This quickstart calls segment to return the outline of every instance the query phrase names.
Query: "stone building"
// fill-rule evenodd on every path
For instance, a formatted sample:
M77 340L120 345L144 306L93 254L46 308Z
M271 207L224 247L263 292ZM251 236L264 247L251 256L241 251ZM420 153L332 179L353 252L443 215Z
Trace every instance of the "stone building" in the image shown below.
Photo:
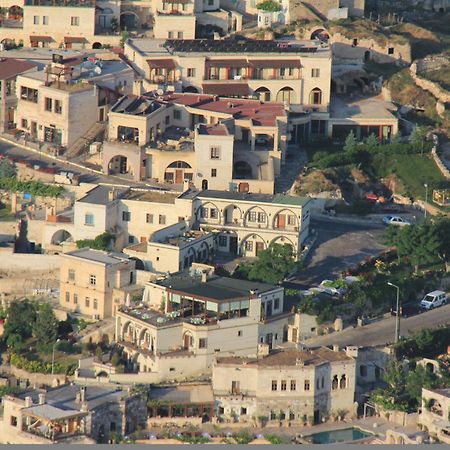
M234 417L243 422L255 417L265 417L271 421L286 421L303 424L318 423L332 414L355 415L355 394L356 376L355 371L356 363L354 358L339 350L335 351L325 348L309 351L305 351L294 348L286 349L276 349L269 353L267 348L261 345L259 356L254 358L233 356L227 357L218 356L213 365L212 384L217 407L217 414L226 418Z
M125 303L127 297L140 290L136 285L135 262L126 258L100 251L86 248L69 252L61 255L60 280L60 306L67 311L77 313L96 320L114 316L119 307Z
M428 389L422 388L422 404L419 415L418 423L427 429L428 433L436 436L439 441L446 444L450 444L450 388L442 389Z
M147 410L145 399L141 395L114 387L81 386L73 384L69 384L47 390L33 390L14 395L8 395L3 398L4 409L0 437L1 443L45 444L64 443L106 443L113 432L121 436L131 433L146 424Z

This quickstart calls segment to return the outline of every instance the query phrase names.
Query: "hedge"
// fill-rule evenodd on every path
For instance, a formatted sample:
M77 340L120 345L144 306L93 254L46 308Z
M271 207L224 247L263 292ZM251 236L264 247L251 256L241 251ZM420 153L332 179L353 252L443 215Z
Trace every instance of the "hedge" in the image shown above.
M20 369L22 369L30 373L36 373L51 374L52 370L52 364L48 362L44 362L36 360L29 360L23 356L13 353L10 359L10 364ZM78 366L78 363L74 361L75 362L67 362L63 363L55 362L54 365L54 373L58 374L73 375Z
M61 196L64 191L64 188L60 186L48 185L38 180L21 181L14 178L0 178L0 189L1 189L13 192L17 192L28 193L34 196L49 197L57 197Z

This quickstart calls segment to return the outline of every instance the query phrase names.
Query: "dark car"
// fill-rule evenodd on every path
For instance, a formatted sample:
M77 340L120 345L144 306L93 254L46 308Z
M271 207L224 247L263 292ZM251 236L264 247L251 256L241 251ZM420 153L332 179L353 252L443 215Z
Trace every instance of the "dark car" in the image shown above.
M424 311L420 308L420 304L417 302L410 302L404 304L400 306L400 316L403 317L408 317L419 314L420 313ZM392 306L390 311L392 316L396 316L397 314L397 310L396 306Z

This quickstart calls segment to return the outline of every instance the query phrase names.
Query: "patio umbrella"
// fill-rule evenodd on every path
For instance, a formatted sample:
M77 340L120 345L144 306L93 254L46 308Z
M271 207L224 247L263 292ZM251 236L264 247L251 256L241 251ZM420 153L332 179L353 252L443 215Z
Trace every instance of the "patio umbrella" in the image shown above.
M127 293L125 304L125 305L128 309L131 305L131 298L129 293Z

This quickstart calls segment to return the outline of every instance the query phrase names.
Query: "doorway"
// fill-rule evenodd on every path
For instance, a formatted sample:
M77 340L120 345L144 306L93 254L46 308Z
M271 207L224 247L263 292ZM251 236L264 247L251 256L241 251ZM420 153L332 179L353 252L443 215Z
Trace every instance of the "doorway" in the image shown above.
M264 250L264 243L262 242L256 242L256 256L258 256L261 252L262 251Z
M207 180L203 180L202 183L202 190L207 190L208 188L208 182Z
M229 241L230 249L230 253L234 254L235 255L237 254L237 250L238 246L237 237L235 236L230 236Z
M183 170L176 170L175 173L175 182L176 184L180 184L183 183Z

